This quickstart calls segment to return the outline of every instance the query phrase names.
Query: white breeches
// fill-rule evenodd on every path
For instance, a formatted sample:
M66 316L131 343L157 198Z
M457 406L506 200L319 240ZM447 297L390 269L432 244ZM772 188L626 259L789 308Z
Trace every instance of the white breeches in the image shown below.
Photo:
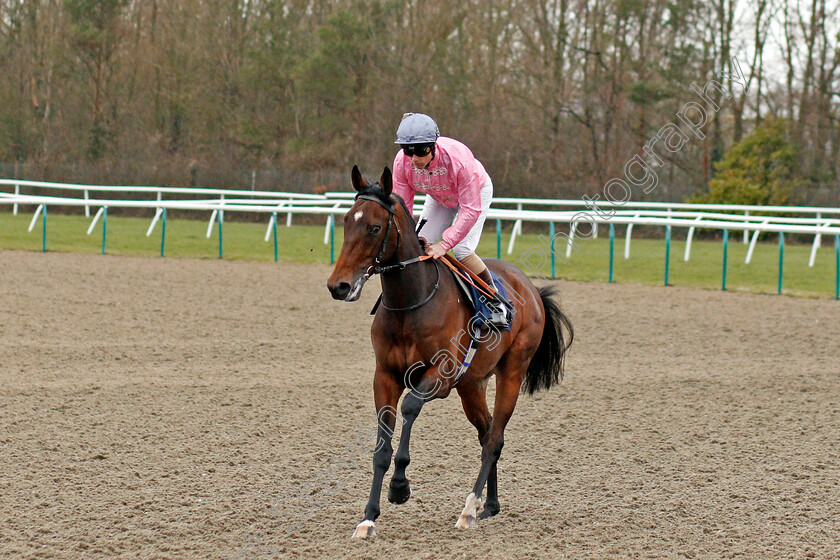
M449 209L435 201L431 196L427 195L425 203L419 220L427 219L427 222L418 234L430 243L437 243L446 229L452 225L460 209L458 205ZM489 175L480 192L481 212L477 221L463 239L452 248L455 258L459 260L476 251L493 195L493 185Z

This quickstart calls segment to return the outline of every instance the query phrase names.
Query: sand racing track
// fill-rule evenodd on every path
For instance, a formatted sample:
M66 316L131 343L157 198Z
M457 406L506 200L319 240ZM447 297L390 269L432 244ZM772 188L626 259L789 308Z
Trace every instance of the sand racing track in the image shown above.
M68 559L319 558L375 559L838 558L840 554L840 310L839 302L671 288L562 282L562 303L578 330L563 385L533 398L521 397L508 430L499 469L501 514L466 533L453 528L479 466L479 445L456 396L426 405L415 427L409 473L415 496L402 507L383 502L375 540L360 543L349 539L368 499L370 458L323 476L324 469L364 429L375 425L371 387L373 360L368 333L378 282L370 283L358 304L333 302L325 288L329 267L239 262L0 252L0 557ZM288 508L307 517L294 533Z

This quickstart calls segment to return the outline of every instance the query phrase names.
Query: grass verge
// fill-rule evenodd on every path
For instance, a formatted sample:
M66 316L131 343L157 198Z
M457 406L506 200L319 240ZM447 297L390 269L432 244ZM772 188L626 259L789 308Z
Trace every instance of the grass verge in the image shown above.
M834 299L836 287L836 258L833 238L824 238L813 268L808 267L811 245L785 244L782 284L783 294ZM750 265L744 264L748 246L742 242L740 232L733 232L728 245L726 286L727 290L777 294L780 252L776 236L757 245ZM692 243L690 261L684 261L685 240L672 240L670 249L668 284L708 289L722 289L723 244L719 241L696 240ZM624 259L624 236L617 236L614 245L613 276L614 282L664 285L666 244L664 240L632 239L629 259ZM577 239L577 248L565 263L565 247L555 250L554 277L569 280L607 282L609 278L609 239L604 237L607 228L601 228L602 237L588 240ZM158 223L151 236L145 236L151 218L110 216L107 221L105 248L107 254L160 257L163 225ZM90 236L86 233L92 219L77 215L51 214L47 218L46 247L49 252L101 253L103 248L103 221L98 223ZM220 258L218 223L212 228L210 238L206 238L207 220L169 219L166 225L164 256L180 258ZM277 256L280 262L331 264L331 247L324 243L325 226L297 225L286 228L281 214L277 230L278 244ZM225 259L263 261L274 261L273 237L265 242L266 224L228 221L222 227L221 255ZM517 238L513 253L507 254L510 225L501 239L501 258L515 264L533 276L551 277L551 252L541 240L540 234L525 234ZM27 232L33 214L20 212L16 217L10 212L0 212L0 248L33 251L42 251L42 220L38 220L32 232ZM497 257L497 239L494 226L488 226L478 250L479 256L493 258ZM343 231L338 227L335 231L334 257L338 257Z

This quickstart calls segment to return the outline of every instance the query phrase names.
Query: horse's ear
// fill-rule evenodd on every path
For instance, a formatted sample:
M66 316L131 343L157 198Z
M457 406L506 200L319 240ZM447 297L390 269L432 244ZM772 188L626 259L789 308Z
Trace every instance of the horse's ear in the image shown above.
M354 166L351 172L351 180L353 187L357 192L361 192L365 188L367 187L367 183L360 171L357 165Z
M386 197L390 197L392 190L393 185L392 180L392 173L390 169L386 166L384 170L380 179L380 184Z

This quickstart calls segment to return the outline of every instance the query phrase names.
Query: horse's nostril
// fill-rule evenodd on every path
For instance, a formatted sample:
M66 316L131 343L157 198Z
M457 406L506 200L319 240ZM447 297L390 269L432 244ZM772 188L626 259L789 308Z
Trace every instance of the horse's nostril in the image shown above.
M346 282L341 282L333 286L329 286L329 288L333 298L339 300L345 300L351 289L351 284Z

